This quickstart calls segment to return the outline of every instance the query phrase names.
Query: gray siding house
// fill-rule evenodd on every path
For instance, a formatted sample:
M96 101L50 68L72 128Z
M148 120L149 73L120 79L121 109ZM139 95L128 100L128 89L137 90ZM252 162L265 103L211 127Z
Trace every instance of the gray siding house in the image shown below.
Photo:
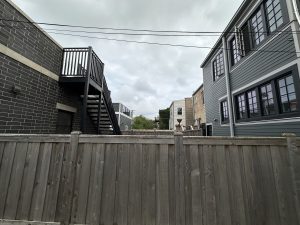
M227 26L215 45L202 64L204 84L207 126L208 134L216 136L279 136L283 133L294 133L300 136L300 83L299 78L300 60L299 23L295 15L295 8L292 0L245 0Z

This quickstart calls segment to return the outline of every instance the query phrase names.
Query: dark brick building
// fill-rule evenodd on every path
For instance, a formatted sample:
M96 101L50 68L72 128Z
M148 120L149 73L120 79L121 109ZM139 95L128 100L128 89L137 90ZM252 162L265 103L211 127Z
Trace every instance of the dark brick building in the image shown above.
M103 64L90 47L80 51L85 51L86 61L84 66L80 64L75 67L74 72L80 68L86 72L80 74L81 83L70 79L66 75L63 83L61 79L63 66L71 61L66 58L66 51L38 26L33 23L20 9L8 0L0 0L0 113L0 133L42 133L46 134L57 133L67 133L73 130L80 130L86 133L119 133L119 128L115 123L116 117L113 111L109 92L103 74ZM99 73L92 72L94 67L97 68L102 65L102 69ZM72 72L72 78L79 73ZM98 82L93 82L94 77ZM78 55L82 53L73 53ZM69 49L68 54L71 54Z

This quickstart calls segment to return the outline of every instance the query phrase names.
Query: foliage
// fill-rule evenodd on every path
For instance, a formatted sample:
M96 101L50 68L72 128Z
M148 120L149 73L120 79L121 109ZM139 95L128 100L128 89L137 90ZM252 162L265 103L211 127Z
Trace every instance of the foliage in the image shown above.
M170 113L170 109L168 108L166 109L159 110L159 129L164 130L168 130L169 128L169 123Z
M155 124L153 120L148 119L145 117L141 115L136 117L133 120L132 130L133 129L153 129L155 128Z

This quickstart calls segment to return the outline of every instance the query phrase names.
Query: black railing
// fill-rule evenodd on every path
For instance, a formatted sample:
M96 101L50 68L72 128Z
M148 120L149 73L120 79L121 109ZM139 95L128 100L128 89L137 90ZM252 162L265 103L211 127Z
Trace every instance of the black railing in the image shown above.
M120 128L119 127L118 122L112 102L110 92L107 85L105 77L104 76L103 85L103 95L107 105L108 115L109 113L110 117L113 127L115 134L121 134Z
M94 51L91 52L91 56L90 55L90 49L88 48L65 48L63 51L63 59L61 72L61 76L66 77L86 77L88 68L89 60L89 56L90 58L91 57L91 67L90 78L94 81L100 86L102 86L102 84L104 64L99 58Z
M65 48L63 51L63 57L61 73L62 77L86 77L89 72L89 78L85 82L89 85L89 79L93 80L96 84L102 87L102 92L104 100L105 101L107 110L110 117L113 128L115 134L121 134L114 108L112 102L109 89L108 89L106 81L103 73L104 69L104 64L90 46L89 48ZM88 95L88 87L86 93L85 95ZM87 97L84 98L87 99Z

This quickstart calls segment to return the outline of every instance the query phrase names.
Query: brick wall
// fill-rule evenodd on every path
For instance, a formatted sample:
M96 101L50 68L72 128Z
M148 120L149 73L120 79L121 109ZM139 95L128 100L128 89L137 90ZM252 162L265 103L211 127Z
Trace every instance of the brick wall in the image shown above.
M34 25L30 23L20 23L0 20L0 43L6 46L22 55L58 75L60 71L62 55L62 49L42 32ZM5 0L0 0L0 17L8 20L12 20L29 22L29 20L25 17L11 5Z
M55 106L58 102L76 108L77 112L74 114L73 125L73 130L80 130L80 121L82 105L80 97L75 91L62 86L56 81L40 73L5 55L0 53L0 133L38 133L50 134L56 132L56 127L58 111ZM61 63L63 51L59 45L41 31L35 25L28 23L16 23L0 21L0 43L4 45L43 67L58 75L60 74ZM1 18L25 21L30 21L5 0L0 0L0 16ZM87 132L95 135L96 131L89 117L87 122ZM20 93L15 94L11 91L14 85L21 87Z
M37 72L34 70L0 53L0 133L55 133L56 129L57 113L56 104L57 102L71 106L77 109L77 111L74 115L73 126L73 130L80 130L81 102L80 96L72 90L61 87L58 82ZM96 133L91 121L87 121L88 127L88 133ZM14 94L11 88L15 85L19 86L22 91L18 94Z

